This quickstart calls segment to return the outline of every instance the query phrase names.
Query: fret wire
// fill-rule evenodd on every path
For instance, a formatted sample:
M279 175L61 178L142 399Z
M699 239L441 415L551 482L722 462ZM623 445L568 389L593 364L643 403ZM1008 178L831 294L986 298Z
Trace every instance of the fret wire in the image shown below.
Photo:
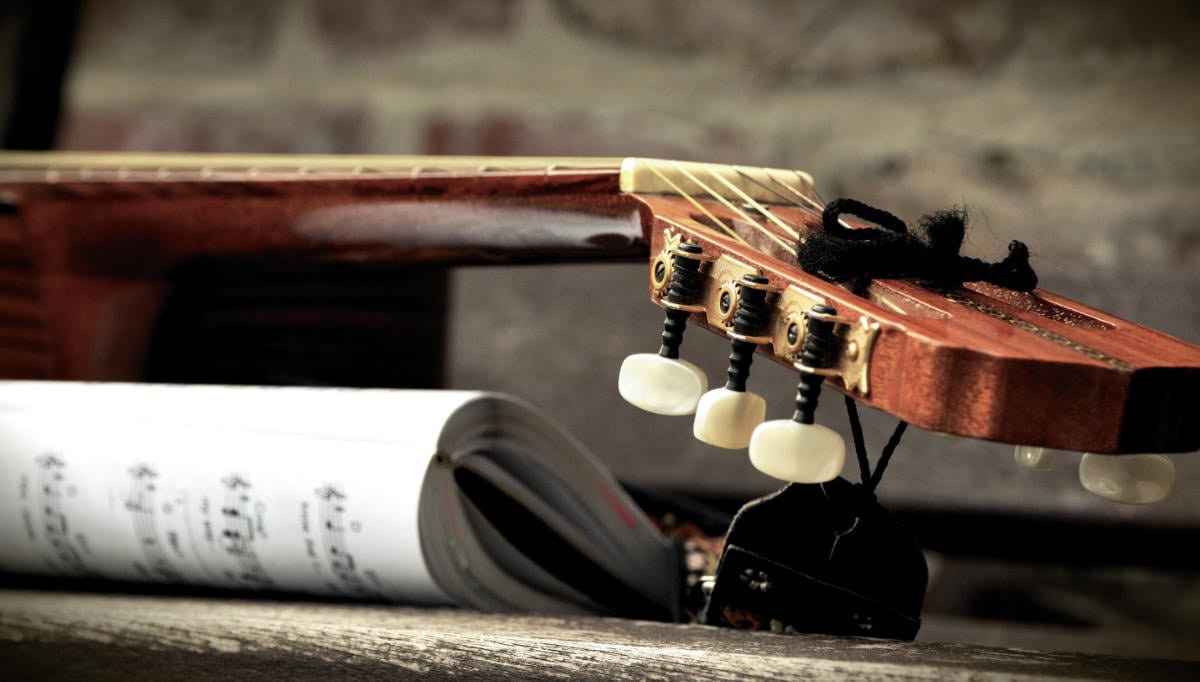
M776 235L767 229L742 210L733 204L677 162L673 162L674 167L699 186L716 200L741 217L749 224L766 236L774 241L786 250L791 250L793 247L785 242Z
M748 246L750 245L729 226L713 214L699 202L652 165L646 166L651 171L683 198L688 201L710 219L730 236L739 242Z
M773 214L769 210L730 181L722 176L713 168L711 164L705 164L705 168L718 180L771 222L777 226L793 239L798 238L799 234L797 229L789 225Z

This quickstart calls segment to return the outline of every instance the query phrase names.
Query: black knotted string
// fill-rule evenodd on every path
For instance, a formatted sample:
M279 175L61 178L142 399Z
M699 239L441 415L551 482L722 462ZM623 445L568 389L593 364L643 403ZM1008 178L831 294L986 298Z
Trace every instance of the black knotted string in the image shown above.
M1009 243L1009 254L999 262L989 263L959 254L966 233L967 215L964 209L956 208L934 212L922 217L915 235L907 225L893 214L852 199L843 198L827 203L822 215L823 232L804 236L797 246L797 261L804 271L835 281L852 282L855 293L863 295L870 280L879 278L910 279L941 286L960 286L963 282L982 281L1021 291L1030 291L1037 286L1037 277L1029 262L1029 251L1025 244L1015 240ZM879 228L847 228L839 223L841 215L854 215L877 224Z

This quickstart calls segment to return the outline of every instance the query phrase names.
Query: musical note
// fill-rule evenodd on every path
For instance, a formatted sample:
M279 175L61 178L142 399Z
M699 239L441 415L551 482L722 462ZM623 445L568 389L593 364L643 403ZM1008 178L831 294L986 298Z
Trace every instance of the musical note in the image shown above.
M223 503L220 512L226 526L221 533L223 550L238 562L239 570L226 573L229 577L258 586L271 586L274 582L267 573L254 549L255 535L254 517L249 490L253 489L251 483L240 475L231 475L220 480L226 489Z
M335 486L325 486L316 490L316 494L318 498L324 501L328 501L334 499L344 499L345 495L339 491Z
M166 582L182 582L184 578L171 562L160 540L156 521L154 499L157 488L155 482L158 476L157 472L147 464L140 463L128 469L130 477L130 487L125 500L125 509L130 512L135 531L148 567L137 567L148 575L157 576Z
M35 460L39 466L39 487L41 494L42 525L49 543L57 560L63 565L67 573L82 575L89 573L84 563L82 555L70 539L68 521L62 506L64 476L62 472L66 465L62 459L48 452Z
M322 539L329 561L329 567L343 588L360 597L380 598L382 595L367 584L358 570L356 561L348 546L343 520L346 496L341 490L331 485L320 488L315 491L320 502L318 509Z
M244 488L249 489L251 486L246 480L239 476L233 475L222 479L222 484L231 490L235 490L239 488Z
M144 464L140 464L130 468L130 472L133 477L137 479L146 478L152 479L157 477L157 473L150 467Z

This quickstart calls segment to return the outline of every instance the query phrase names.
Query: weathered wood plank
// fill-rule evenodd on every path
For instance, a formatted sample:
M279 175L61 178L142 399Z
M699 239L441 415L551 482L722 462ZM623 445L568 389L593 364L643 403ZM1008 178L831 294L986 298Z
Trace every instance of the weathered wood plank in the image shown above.
M777 635L624 620L488 614L466 611L359 605L0 590L0 660L7 679L207 679L264 677L289 679L450 677L476 679L731 679L979 680L1086 679L1192 680L1200 678L1199 664L942 644L907 643L801 635Z

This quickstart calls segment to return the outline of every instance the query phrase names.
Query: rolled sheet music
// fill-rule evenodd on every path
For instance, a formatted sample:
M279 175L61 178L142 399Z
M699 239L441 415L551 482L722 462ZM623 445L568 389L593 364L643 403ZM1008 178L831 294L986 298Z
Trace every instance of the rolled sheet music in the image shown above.
M676 552L584 447L525 402L503 395L471 392L0 381L0 570L19 573L298 592L409 603L454 604L492 610L606 614L672 620L679 616L680 569Z

